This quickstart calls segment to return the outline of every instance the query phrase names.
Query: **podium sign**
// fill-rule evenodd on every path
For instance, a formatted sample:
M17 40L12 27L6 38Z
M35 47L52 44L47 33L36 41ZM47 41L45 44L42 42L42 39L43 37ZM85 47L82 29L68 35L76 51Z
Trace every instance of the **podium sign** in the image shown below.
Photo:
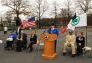
M40 38L42 39L40 40L44 40L45 44L44 42L44 50L42 56L47 59L54 59L56 56L57 55L55 51L55 40L57 39L57 35L53 34L42 34Z

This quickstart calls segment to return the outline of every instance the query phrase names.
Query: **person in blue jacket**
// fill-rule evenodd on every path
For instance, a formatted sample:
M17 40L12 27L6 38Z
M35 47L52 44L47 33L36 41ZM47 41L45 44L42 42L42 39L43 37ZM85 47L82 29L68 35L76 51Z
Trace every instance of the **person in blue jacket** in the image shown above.
M48 29L48 33L51 34L56 34L58 37L59 33L59 30L56 28L54 23L52 23L50 28ZM55 40L55 51L56 53L56 48L57 40Z

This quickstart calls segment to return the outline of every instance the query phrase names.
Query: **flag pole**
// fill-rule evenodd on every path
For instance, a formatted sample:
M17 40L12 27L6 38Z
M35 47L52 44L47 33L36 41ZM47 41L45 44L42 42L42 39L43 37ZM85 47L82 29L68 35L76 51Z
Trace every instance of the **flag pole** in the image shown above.
M87 25L86 27L86 39L85 46L87 46L87 40L88 42L87 38L88 36L87 29ZM86 16L87 17L87 13ZM87 18L87 19L88 19L89 18Z
M85 46L87 46L87 36L88 38L87 33L87 25L86 27L86 39Z

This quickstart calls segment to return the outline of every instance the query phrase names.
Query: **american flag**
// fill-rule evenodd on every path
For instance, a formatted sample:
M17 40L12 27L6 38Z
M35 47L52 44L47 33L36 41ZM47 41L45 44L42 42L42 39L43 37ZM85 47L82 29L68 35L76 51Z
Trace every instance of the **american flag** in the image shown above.
M22 29L31 28L35 27L36 25L35 17L32 17L27 20L29 21L24 20L21 25L21 27Z
M29 25L31 27L36 26L35 17L32 17L28 19Z

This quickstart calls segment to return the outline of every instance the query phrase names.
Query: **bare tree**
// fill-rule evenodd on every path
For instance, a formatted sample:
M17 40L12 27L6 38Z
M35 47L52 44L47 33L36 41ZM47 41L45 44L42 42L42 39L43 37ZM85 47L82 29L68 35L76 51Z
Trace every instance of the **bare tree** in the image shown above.
M41 18L43 15L48 9L48 5L46 4L48 4L46 0L35 0L35 3L31 5L33 5L32 8L33 13L32 11L33 14L31 14L35 16L39 19L37 20L41 19ZM35 4L35 5L34 6L34 4Z
M6 16L7 17L5 17L8 22L8 23L12 23L11 22L12 15L10 11L7 11Z
M56 1L52 4L54 5L53 8L54 18L56 19L58 15L58 3Z
M92 4L92 0L77 0L78 5L81 9L82 11L86 13L86 11L87 13L89 9L92 9L91 2Z
M72 4L71 0L67 0L67 2L65 4L67 13L67 17L71 17L73 13L74 8L72 11Z
M14 14L16 14L16 19L17 17L16 21L18 21L18 24L20 19L19 16L20 14L24 13L25 14L26 13L26 9L27 9L29 5L28 4L28 0L2 0L2 4L5 6L9 7Z
M36 17L37 17L38 21L38 26L39 24L39 23L41 19L41 18L48 9L48 4L46 0L35 0L35 2L36 3L32 4L32 10L31 8L32 12L32 15ZM34 6L34 4L35 4L35 5Z
M67 7L61 9L60 11L61 11L59 15L60 16L64 19L64 25L66 26L68 23L70 19L74 13L74 9L70 6L72 6L72 4L70 0L68 0L65 2L65 6Z
M1 29L3 27L3 23L2 16L0 18L0 23Z
M51 10L51 15L53 15L54 19L53 23L57 24L58 22L57 18L60 16L58 16L59 12L59 5L57 1L54 1L52 4L53 6Z
M67 9L62 8L60 13L59 16L63 18L64 22L63 23L64 26L68 24L66 23L68 14Z

